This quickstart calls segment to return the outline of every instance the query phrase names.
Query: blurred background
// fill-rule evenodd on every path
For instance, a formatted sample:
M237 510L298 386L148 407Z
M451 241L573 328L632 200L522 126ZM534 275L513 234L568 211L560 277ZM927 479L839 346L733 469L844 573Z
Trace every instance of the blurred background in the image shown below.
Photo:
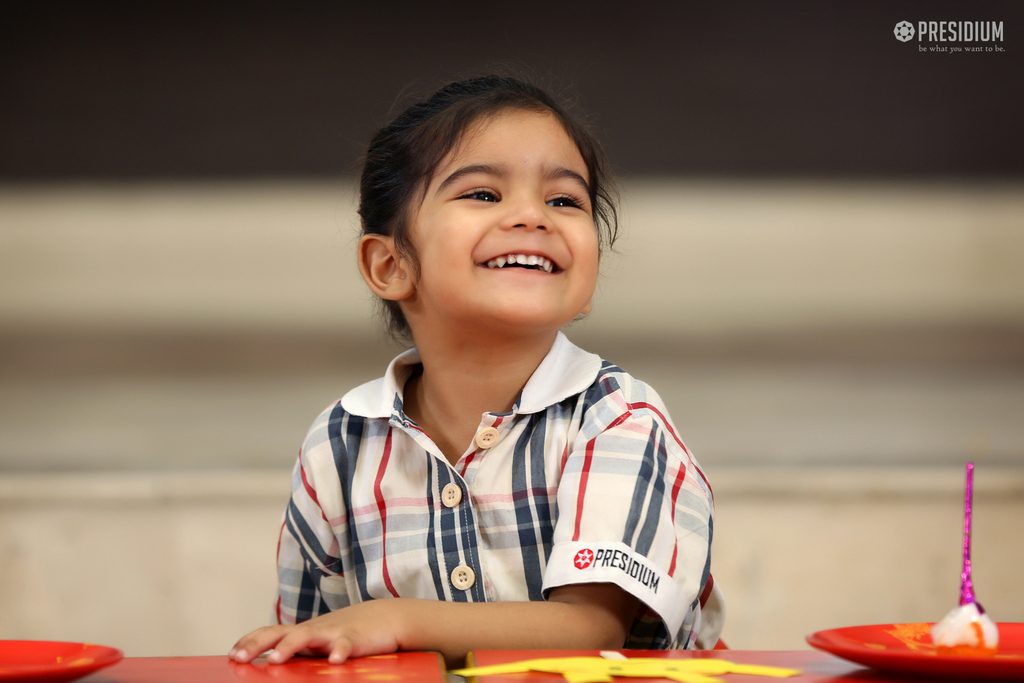
M716 490L714 572L729 601L725 640L736 649L802 649L807 632L855 624L937 620L958 600L963 463L976 461L975 582L980 600L997 621L1024 621L1020 522L1024 514L1024 135L1020 124L1024 7L1014 2L726 2L714 3L551 3L410 5L393 3L159 5L38 3L7 11L0 39L0 638L88 641L120 646L130 656L224 653L239 635L268 621L275 588L274 551L294 458L311 419L352 386L380 375L397 348L382 335L354 262L359 157L373 132L408 104L452 79L497 71L518 73L577 103L603 139L622 189L621 241L604 259L594 313L567 334L657 387ZM893 37L897 22L1001 21L1004 39L983 44Z

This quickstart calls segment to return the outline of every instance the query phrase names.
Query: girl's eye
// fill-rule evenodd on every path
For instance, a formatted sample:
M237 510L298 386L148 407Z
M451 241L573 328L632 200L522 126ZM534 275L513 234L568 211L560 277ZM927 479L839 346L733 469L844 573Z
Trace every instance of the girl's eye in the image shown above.
M558 207L563 207L580 208L582 207L581 203L571 196L563 195L552 199L547 202L547 206Z
M461 198L490 202L498 202L499 200L496 194L488 190L480 189L476 189L464 194Z

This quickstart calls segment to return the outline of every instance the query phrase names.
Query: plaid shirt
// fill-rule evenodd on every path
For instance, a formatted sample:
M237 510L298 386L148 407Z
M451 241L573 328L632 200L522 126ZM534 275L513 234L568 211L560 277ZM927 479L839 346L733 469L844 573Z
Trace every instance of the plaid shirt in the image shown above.
M354 389L324 411L310 428L293 473L293 494L285 515L278 551L279 590L276 611L279 623L295 623L365 600L400 596L465 602L543 600L551 589L569 584L612 583L638 598L645 606L634 620L626 648L712 647L718 639L725 609L709 570L714 507L711 490L695 459L680 440L659 397L650 387L597 356L581 350L560 334L508 414L483 413L474 443L453 467L428 436L403 411L402 388L420 359L414 348L393 360L384 377Z

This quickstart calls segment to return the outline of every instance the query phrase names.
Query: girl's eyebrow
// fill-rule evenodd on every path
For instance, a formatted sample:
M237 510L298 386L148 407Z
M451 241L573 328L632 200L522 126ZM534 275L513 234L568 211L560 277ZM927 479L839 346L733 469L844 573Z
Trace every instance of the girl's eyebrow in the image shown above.
M503 178L508 175L505 167L486 164L472 164L457 169L441 182L436 192L439 193L463 176L476 173L480 173ZM547 169L544 176L549 179L567 178L576 182L590 195L590 188L584 177L577 172L560 166Z
M564 167L555 167L545 174L548 178L555 179L565 178L576 181L586 192L589 197L591 192L590 187L584 177L577 172Z
M456 181L463 176L476 173L481 173L496 176L503 179L507 174L503 168L486 164L473 164L458 169L448 176L439 186L436 193L440 193L445 188Z

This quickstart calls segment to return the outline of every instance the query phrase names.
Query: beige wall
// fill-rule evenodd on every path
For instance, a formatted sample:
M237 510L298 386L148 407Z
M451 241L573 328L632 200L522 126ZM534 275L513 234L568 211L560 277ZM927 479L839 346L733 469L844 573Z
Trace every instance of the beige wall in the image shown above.
M640 331L694 334L856 325L1024 324L1024 184L984 185L869 183L755 183L652 180L625 183L621 252L607 256L595 313L586 326L610 334L624 323ZM369 299L353 263L356 222L353 186L341 181L317 184L246 184L0 187L0 323L13 326L226 327L239 326L369 330Z
M806 646L802 637L819 630L861 624L936 621L958 604L961 564L963 473L959 468L825 468L708 470L717 496L713 567L730 602L725 635L730 647L745 649L797 649ZM1024 622L1024 592L1020 591L1019 568L1024 560L1020 523L1024 518L1024 477L1020 471L978 470L976 476L973 541L973 576L978 598L996 621Z
M130 656L168 656L224 653L241 634L269 621L274 590L276 537L289 488L288 472L251 473L223 475L70 475L0 476L0 638L96 642L118 647Z

